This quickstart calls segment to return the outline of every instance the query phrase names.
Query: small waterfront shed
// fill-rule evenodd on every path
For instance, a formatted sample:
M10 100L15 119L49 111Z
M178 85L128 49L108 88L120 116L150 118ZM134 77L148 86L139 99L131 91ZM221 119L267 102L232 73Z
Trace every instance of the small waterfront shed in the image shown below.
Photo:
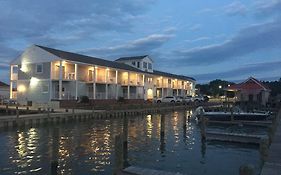
M270 89L268 87L258 80L252 77L249 78L241 83L232 85L225 89L228 91L230 91L234 92L236 101L243 102L255 103L257 104L266 105L266 104L268 101L270 93Z

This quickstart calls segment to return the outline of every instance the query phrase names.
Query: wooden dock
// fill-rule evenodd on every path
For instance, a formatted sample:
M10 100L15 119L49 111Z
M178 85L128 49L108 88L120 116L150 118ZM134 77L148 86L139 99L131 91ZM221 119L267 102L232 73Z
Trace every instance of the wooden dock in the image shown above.
M268 153L268 155L265 162L261 172L261 175L281 175L281 120L280 122L281 114L281 108L278 114L278 121L279 125L274 135L271 146L270 147Z
M256 144L260 144L261 139L263 138L267 138L267 136L265 135L253 135L247 134L231 133L213 132L209 132L211 131L207 132L206 133L206 140L213 141L219 141L236 142L241 143Z
M268 127L272 125L272 121L249 121L241 120L225 121L218 121L210 120L209 119L208 124L214 124L229 125L240 125L251 126L264 127Z
M121 175L184 175L182 174L177 172L177 173L172 172L168 172L164 171L151 169L138 167L134 166L130 166L130 167L124 169L120 174Z
M118 110L90 110L72 109L65 111L65 109L61 109L53 113L49 111L41 111L41 113L34 114L16 115L0 116L0 128L7 128L22 127L26 126L31 127L37 126L41 124L54 123L64 123L70 121L86 121L92 119L100 119L121 118L125 116L143 115L176 110L184 110L188 108L187 106L172 106L172 105L168 107L167 106L163 107L153 108L140 109Z

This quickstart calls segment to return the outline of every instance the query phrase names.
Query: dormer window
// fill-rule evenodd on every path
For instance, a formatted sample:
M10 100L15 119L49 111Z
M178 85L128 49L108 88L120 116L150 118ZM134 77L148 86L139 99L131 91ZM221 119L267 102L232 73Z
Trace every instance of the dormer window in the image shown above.
M132 65L134 65L135 67L136 63L135 60L134 62L133 60Z
M137 67L140 68L140 62L137 62Z
M147 62L143 62L143 68L147 69Z
M148 63L148 69L152 69L152 64L150 63Z

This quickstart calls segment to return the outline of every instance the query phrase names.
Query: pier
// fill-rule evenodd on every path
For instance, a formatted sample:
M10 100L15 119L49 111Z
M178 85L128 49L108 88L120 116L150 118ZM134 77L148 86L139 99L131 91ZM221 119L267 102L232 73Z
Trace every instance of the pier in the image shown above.
M280 175L281 173L281 128L280 123L281 113L281 109L280 109L277 116L277 124L279 124L277 128L276 129L271 145L270 145L266 160L265 159L264 165L261 172L261 175Z

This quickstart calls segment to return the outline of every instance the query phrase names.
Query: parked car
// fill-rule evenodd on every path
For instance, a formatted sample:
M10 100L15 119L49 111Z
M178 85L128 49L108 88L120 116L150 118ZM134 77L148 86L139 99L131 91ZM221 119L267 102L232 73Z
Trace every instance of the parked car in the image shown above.
M204 97L200 95L193 97L193 101L196 102L203 102L204 101Z
M17 104L17 101L12 99L3 99L2 103L4 104L2 105L10 105Z
M180 102L179 103L185 102L185 98L181 96L176 96L176 102Z
M158 103L163 103L161 102L165 103L169 102L174 103L176 102L176 97L172 96L168 96L161 98L157 98L156 101Z
M209 101L209 97L205 95L202 97L204 98L204 102L208 102Z
M193 97L191 96L185 96L184 98L185 102L189 103L193 102Z

